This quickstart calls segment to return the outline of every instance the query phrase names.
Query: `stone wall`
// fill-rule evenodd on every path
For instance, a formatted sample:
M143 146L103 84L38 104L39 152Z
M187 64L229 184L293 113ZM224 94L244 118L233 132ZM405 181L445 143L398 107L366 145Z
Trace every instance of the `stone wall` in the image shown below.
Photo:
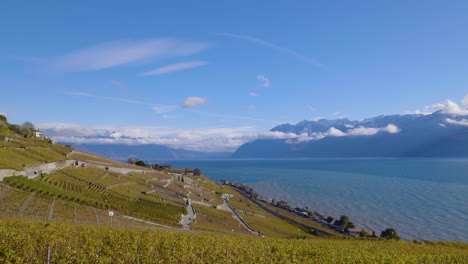
M28 176L28 178L34 178L40 175L40 173L45 173L49 174L57 170L60 170L71 165L75 163L75 160L65 160L61 161L57 161L49 163L39 164L33 165L29 165L25 167L26 176Z
M124 174L128 174L130 172L137 172L141 173L150 172L149 170L145 169L140 169L122 168L91 163L73 160L65 160L61 161L57 161L49 163L30 165L26 166L23 171L19 171L8 169L0 169L0 182L6 177L13 176L26 176L31 179L40 176L41 173L49 174L54 172L54 171L63 169L69 166L74 166L77 162L77 166L90 166L106 170L113 172Z
M19 171L7 169L0 169L0 181L3 181L3 178L11 176L22 176L26 175L26 172L24 171Z

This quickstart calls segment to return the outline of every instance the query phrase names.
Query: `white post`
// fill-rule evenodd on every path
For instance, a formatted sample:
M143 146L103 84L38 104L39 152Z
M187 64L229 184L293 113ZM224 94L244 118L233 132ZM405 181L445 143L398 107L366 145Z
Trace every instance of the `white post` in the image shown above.
M114 214L114 212L113 211L109 211L110 223L111 227L112 225L112 218Z

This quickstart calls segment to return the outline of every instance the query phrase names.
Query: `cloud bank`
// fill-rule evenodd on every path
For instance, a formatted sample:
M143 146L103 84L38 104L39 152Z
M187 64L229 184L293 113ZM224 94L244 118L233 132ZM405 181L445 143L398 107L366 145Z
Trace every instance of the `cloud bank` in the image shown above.
M468 115L468 94L466 94L462 100L462 104L463 108L461 107L456 103L450 100L446 100L445 102L441 103L434 104L429 106L425 106L422 110L416 110L408 113L412 114L429 115L431 114L439 111L444 114L459 115L461 116Z
M130 145L151 144L156 144L178 149L183 149L210 152L215 152L234 151L242 144L258 139L282 139L291 144L322 139L326 137L369 136L379 133L398 133L400 130L395 126L390 124L382 128L369 128L361 127L344 132L333 127L323 133L301 134L289 133L285 133L277 131L257 132L253 126L237 127L201 128L183 129L167 127L129 127L103 128L87 127L75 124L65 123L43 123L36 126L55 142L62 142L80 144L126 144Z

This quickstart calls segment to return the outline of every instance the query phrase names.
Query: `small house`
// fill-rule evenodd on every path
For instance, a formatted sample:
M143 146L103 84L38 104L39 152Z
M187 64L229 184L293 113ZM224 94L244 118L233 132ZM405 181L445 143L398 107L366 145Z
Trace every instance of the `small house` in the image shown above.
M34 133L34 137L40 139L45 139L44 134L40 131L35 131Z

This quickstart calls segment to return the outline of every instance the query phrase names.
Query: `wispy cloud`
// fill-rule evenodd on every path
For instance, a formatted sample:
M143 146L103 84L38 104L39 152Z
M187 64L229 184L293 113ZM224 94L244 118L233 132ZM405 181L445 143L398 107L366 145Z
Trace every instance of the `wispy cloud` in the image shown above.
M269 78L266 77L262 75L258 75L257 78L261 83L263 88L269 88L270 86L270 82Z
M155 104L142 101L124 98L117 97L101 96L93 94L88 93L76 92L70 92L65 94L80 97L85 97L98 99L118 102L123 103L140 105L144 106L149 107L157 114L161 115L161 117L166 118L170 118L174 117L173 115L169 115L167 114L174 111L179 107L175 105Z
M116 80L112 80L111 83L115 86L125 91L129 90L127 89L129 88L120 82Z
M102 96L97 95L88 93L78 92L69 92L65 94L67 94L72 96L85 97L100 99L108 100L113 101L126 103L133 104L143 105L152 107L154 106L158 106L158 104L154 104L142 101L130 99L122 98L118 97Z
M185 62L182 62L168 65L148 71L142 74L147 76L158 75L162 75L174 72L186 70L195 68L203 66L208 64L208 62L204 61L189 61Z
M342 112L338 111L336 112L335 112L331 115L337 116L342 114Z
M317 60L299 53L291 49L275 44L259 38L247 35L243 35L228 33L219 33L216 35L232 38L248 41L252 43L266 47L282 53L300 61L304 62L317 67L323 68L325 66Z
M254 97L260 96L259 95L259 94L254 92L250 92L249 95L249 96Z
M159 59L184 56L195 54L205 50L211 46L207 43L188 41L170 38L164 38L160 39L156 39L133 41L117 41L100 44L70 53L57 58L53 60L52 65L54 68L67 71L95 71L125 65L143 63Z
M242 110L251 111L255 110L256 108L256 106L252 104L251 104L249 105L248 105L241 107Z
M306 108L312 112L316 111L315 110L315 108L310 105L306 105Z
M199 97L192 96L194 97L187 97L182 103L182 107L187 108L192 108L197 107L201 105L205 104L209 101L205 98Z
M157 105L159 106L154 106L153 109L157 114L165 114L170 113L177 109L177 106L173 105Z
M468 109L468 94L466 94L462 100L462 103L464 107Z

